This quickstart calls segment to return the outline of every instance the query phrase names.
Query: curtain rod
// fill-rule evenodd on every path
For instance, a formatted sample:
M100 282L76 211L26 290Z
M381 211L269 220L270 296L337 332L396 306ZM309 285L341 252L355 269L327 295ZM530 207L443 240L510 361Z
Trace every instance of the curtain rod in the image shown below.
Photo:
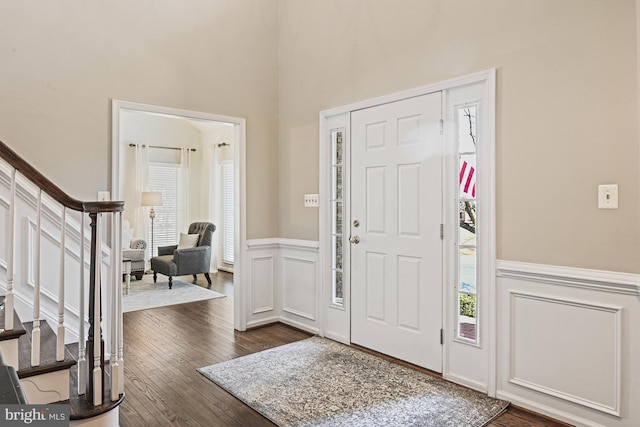
M177 150L181 150L181 148L179 147L173 147L157 146L149 145L148 147L151 148L164 149ZM131 147L135 147L139 144L130 143L129 146ZM196 152L196 149L194 148L189 148L188 150L192 152ZM147 146L143 144L141 146L144 148L146 148Z

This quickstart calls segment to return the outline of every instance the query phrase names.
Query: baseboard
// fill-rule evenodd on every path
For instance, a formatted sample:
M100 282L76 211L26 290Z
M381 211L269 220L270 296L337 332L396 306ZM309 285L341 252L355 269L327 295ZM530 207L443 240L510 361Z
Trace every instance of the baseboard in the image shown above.
M477 391L487 395L487 385L461 376L443 373L443 378L449 381Z
M258 328L269 325L269 324L278 323L280 319L279 318L278 316L272 316L265 318L248 322L247 322L246 326L246 330L249 330Z
M350 339L347 337L343 335L337 334L330 332L326 332L326 330L323 336L323 337L329 339L339 342L346 345L350 345Z
M315 335L319 334L318 333L318 328L309 326L299 322L297 322L289 318L285 318L281 316L280 315L279 322L284 324L295 328L305 332L311 333Z
M521 407L527 410L544 415L563 422L579 427L607 427L606 425L600 424L550 407L521 397L507 392L498 391L496 397L499 399L506 400L517 406Z

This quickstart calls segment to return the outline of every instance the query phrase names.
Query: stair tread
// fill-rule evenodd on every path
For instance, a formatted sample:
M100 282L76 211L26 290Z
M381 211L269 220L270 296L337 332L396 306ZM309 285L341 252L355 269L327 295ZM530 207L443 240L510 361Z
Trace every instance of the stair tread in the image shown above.
M77 362L65 346L65 358L61 361L56 361L57 336L45 320L40 320L40 365L34 367L30 366L31 360L31 337L33 326L33 322L26 322L23 324L26 332L19 340L19 367L18 374L19 378L24 378L36 375L68 369Z
M111 401L110 396L111 391L110 382L110 365L105 363L105 372L103 388L103 404L94 407L86 398L86 394L78 395L78 374L77 372L78 366L73 366L70 370L70 382L71 386L69 403L70 407L70 420L79 420L94 417L102 414L112 409L120 404L124 398L124 394L120 395L118 401Z
M0 334L0 341L2 341L14 339L26 334L26 332L18 315L14 309L14 322L13 329L9 330L5 330L5 316L0 316ZM4 301L5 297L1 295L0 300L0 304Z

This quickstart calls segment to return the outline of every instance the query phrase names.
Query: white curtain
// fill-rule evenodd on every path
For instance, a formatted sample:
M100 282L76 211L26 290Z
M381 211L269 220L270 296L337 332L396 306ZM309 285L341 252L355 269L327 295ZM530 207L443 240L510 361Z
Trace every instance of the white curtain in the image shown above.
M135 210L134 213L134 238L146 238L146 227L148 216L145 208L141 204L142 192L147 191L148 189L148 153L146 148L141 144L136 144L135 153L135 187L133 205Z
M181 171L180 175L181 177L179 193L178 214L178 228L180 232L187 233L190 221L189 212L189 204L190 200L189 195L190 191L189 184L189 170L191 159L191 153L190 149L182 147L181 150Z

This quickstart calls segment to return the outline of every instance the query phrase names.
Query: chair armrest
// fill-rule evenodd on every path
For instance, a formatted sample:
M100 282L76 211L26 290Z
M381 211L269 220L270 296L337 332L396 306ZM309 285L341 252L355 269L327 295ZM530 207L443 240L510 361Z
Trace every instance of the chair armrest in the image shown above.
M177 263L180 258L193 257L200 257L206 255L207 251L211 248L207 246L197 246L192 248L175 249L173 253L174 257L174 261Z
M166 255L172 255L177 248L177 245L173 245L169 246L162 246L158 247L158 251L157 251L159 256Z
M211 248L208 246L198 246L198 247L175 250L173 254L173 259L178 269L178 274L191 274L195 273L208 272L211 254Z

